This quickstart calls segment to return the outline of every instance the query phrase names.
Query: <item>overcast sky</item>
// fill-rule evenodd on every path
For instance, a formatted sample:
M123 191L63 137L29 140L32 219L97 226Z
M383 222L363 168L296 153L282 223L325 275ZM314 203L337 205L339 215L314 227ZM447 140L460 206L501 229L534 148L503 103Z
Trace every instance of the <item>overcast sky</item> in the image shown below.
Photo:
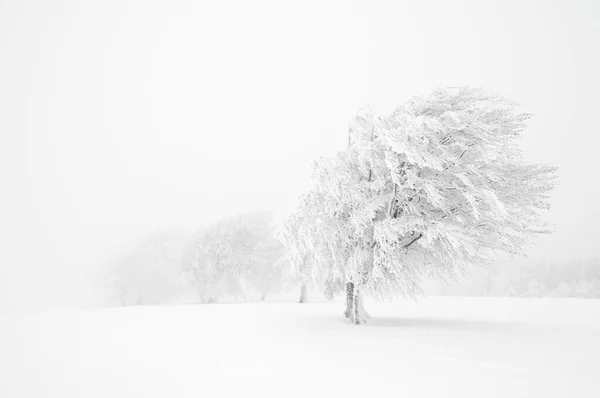
M1 217L0 298L3 303L45 300L58 283L82 286L84 272L121 243L158 228L183 228L192 231L223 216L259 207L271 209L281 218L293 208L296 196L309 186L310 160L345 147L348 118L364 103L375 103L384 113L415 95L424 96L436 87L467 85L501 91L535 114L522 142L531 160L559 165L561 186L556 190L549 219L557 230L531 250L532 260L561 260L600 255L597 227L600 223L600 168L596 160L599 127L595 120L600 89L600 7L595 0L559 1L218 1L46 1L0 0L0 213Z

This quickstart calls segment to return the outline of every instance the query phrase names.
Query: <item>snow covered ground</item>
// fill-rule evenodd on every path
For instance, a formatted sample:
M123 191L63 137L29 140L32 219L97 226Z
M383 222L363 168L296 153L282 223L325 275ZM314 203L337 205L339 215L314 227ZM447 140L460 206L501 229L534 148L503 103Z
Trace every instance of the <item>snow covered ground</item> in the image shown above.
M373 317L369 326L351 326L342 317L342 301L301 304L269 302L264 303L156 306L85 310L67 310L25 315L0 315L0 397L146 397L462 397L600 397L600 300L485 298L436 298L414 302L379 303L365 299L365 305Z

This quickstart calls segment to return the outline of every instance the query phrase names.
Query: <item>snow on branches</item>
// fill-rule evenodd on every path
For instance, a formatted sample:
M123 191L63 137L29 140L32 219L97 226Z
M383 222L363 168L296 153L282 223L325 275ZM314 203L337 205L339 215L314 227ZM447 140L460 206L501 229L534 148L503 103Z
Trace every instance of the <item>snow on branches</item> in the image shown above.
M448 279L460 274L470 266L486 264L495 249L520 255L535 236L548 232L540 218L540 211L549 209L549 195L554 183L554 167L526 163L517 141L531 115L518 112L516 104L499 95L481 89L463 88L437 89L425 99L414 98L385 117L377 115L371 108L362 109L350 123L348 148L331 158L322 158L315 162L313 169L316 184L310 192L301 197L298 209L283 225L283 236L294 273L313 280L321 278L351 282L375 295L388 296L399 294L414 296L419 292L418 283L423 275Z
M223 219L206 230L196 239L192 252L192 258L190 270L190 278L195 285L201 298L206 301L213 302L223 295L232 296L245 296L246 290L243 285L258 291L264 296L281 277L280 272L276 267L279 258L282 254L283 248L280 242L274 236L275 229L271 214L263 211L255 211Z

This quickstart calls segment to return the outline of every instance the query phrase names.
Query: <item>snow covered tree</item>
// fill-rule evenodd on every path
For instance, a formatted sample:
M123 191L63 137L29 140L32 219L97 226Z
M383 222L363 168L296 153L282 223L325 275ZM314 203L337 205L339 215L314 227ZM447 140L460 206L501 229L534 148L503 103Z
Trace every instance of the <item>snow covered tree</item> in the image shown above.
M283 248L274 238L274 228L271 214L263 211L256 211L226 218L209 228L196 240L192 264L190 270L191 278L197 287L200 297L203 301L214 302L222 295L239 296L245 297L244 283L248 283L259 290L265 295L277 276L277 271L275 267L276 260Z
M345 258L333 258L333 256L340 256L345 253L337 249L344 243L339 239L349 236L349 231L343 231L345 225L342 218L336 215L335 202L316 189L307 194L300 196L298 210L283 223L281 233L281 239L286 247L286 260L288 278L301 285L301 292L299 302L306 302L306 284L316 284L324 280L330 290L326 294L331 297L336 293L334 281L339 281L343 279L343 267L339 266L345 262Z
M253 265L248 271L246 277L249 283L260 295L261 301L265 299L268 293L281 288L283 279L282 270L278 265L279 261L283 255L284 249L283 245L275 236L275 227L267 225L268 229L264 231L263 238L256 244Z
M316 184L309 193L301 197L297 212L284 223L284 242L293 265L292 272L311 279L343 280L346 288L346 316L354 323L363 323L369 318L362 306L360 291L379 297L402 295L413 297L420 294L419 281L425 276L450 280L465 273L469 267L489 264L494 251L504 251L516 255L522 254L534 237L549 232L540 219L540 211L549 208L549 194L553 187L555 169L551 166L526 163L517 141L531 115L518 112L516 104L497 94L477 88L440 88L426 98L414 98L399 107L389 116L379 116L370 108L362 109L350 123L348 147L332 158L322 158L314 163L313 173Z

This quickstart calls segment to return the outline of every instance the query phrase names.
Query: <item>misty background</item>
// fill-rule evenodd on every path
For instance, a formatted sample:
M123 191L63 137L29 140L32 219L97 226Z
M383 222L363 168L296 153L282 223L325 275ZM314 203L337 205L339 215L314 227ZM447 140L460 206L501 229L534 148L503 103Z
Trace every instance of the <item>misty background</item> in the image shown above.
M310 186L310 162L319 156L332 154L346 145L348 120L364 103L373 103L385 113L412 96L424 96L437 87L467 85L500 91L534 114L522 142L530 161L558 165L559 183L546 216L555 231L531 248L528 259L498 258L498 266L573 261L600 256L596 228L600 221L597 153L597 128L594 118L598 101L600 60L597 48L600 37L600 6L594 0L463 2L333 1L274 2L120 1L96 2L0 0L0 243L0 310L94 303L89 278L111 255L139 237L157 230L173 229L193 232L228 215L261 208L272 210L278 220L294 209L297 196Z

